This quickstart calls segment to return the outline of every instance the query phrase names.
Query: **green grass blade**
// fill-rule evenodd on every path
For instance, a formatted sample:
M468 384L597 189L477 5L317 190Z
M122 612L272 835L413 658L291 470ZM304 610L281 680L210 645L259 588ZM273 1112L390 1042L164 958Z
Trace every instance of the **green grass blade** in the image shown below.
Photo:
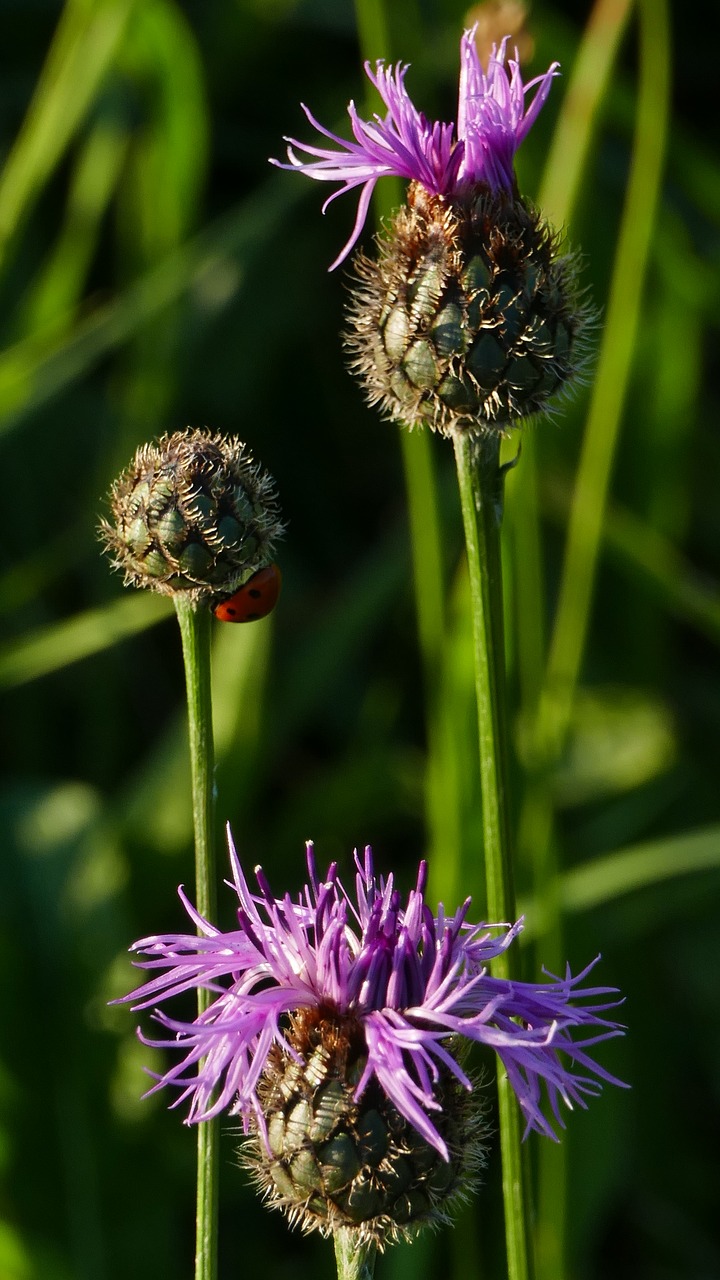
M577 480L546 678L546 703L541 715L540 737L551 743L554 752L566 733L574 690L578 679L589 622L605 506L638 329L643 290L662 177L669 113L669 17L666 4L642 0L640 7L640 85L633 159L610 291L607 316Z
M570 221L579 194L602 104L608 89L624 32L632 9L632 0L597 0L585 30L574 64L546 163L538 201L543 212L555 226L561 227Z
M92 103L117 53L134 0L68 0L23 125L0 176L0 265L8 241L27 217L30 207L54 170Z
M720 643L720 591L713 580L700 574L670 540L640 517L620 506L614 505L606 510L603 527L603 538L606 549L633 578L638 578L669 613L694 627L714 643ZM552 520L564 523L571 501L570 486L557 477L543 486L543 507Z
M70 664L111 647L120 640L145 630L170 614L168 601L156 595L143 594L120 598L108 605L90 610L57 624L53 624L5 645L0 651L0 687L16 687L58 670Z
M610 854L597 857L592 861L563 874L560 891L563 910L569 914L577 914L609 903L627 894L640 891L679 877L694 875L720 868L720 826L715 825L674 836L620 849ZM528 941L543 931L542 903L520 903L521 910L527 911L527 926L522 939Z
M211 285L226 263L231 261L239 283L241 276L235 259L256 251L257 245L271 238L288 215L296 187L289 192L283 177L272 180L230 214L221 219L190 242L173 251L116 299L77 324L67 337L55 333L32 335L0 355L0 435L20 425L27 415L90 371L104 355L122 345L190 289L202 290L207 281Z
M75 309L82 292L97 243L101 222L116 188L126 153L128 137L125 129L112 119L102 119L90 132L79 154L72 177L64 221L49 259L28 292L20 317L20 328L27 334L66 331L71 326Z

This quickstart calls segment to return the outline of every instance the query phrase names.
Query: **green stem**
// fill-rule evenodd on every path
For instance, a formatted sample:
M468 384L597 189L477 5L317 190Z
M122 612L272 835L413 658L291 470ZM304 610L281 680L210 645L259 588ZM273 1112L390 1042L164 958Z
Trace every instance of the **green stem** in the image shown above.
M373 1280L376 1255L376 1246L372 1244L358 1245L357 1232L350 1228L340 1227L333 1233L338 1280Z
M660 192L667 135L669 100L670 24L667 0L643 0L638 4L640 79L631 168L607 307L603 341L594 382L594 393L581 453L567 539L554 629L548 658L545 686L540 704L538 738L547 759L558 758L568 732L589 625L609 485L640 323L642 298Z
M453 436L469 569L480 758L480 772L488 919L507 923L515 919L515 910L507 806L507 743L500 536L503 479L499 461L500 437L488 435L474 440L467 431ZM503 1173L503 1191L509 1280L528 1280L532 1272L527 1233L525 1185L518 1106L501 1065L498 1069L499 1118ZM513 951L507 951L492 964L495 977L513 978Z
M495 921L510 921L514 906L507 814L506 753L502 587L500 556L500 534L502 491L502 478L499 465L499 437L489 436L473 439L469 433L458 431L453 437L468 560L473 628L476 695L477 699L488 917Z
M187 692L191 776L195 846L196 904L199 914L208 919L215 917L214 810L213 776L214 768L210 664L210 637L211 613L205 608L195 608L183 595L175 597L175 606L181 633ZM217 1273L217 1233L218 1121L210 1120L197 1125L197 1176L195 1280L215 1280ZM204 1012L209 1002L209 992L198 988L198 1014Z

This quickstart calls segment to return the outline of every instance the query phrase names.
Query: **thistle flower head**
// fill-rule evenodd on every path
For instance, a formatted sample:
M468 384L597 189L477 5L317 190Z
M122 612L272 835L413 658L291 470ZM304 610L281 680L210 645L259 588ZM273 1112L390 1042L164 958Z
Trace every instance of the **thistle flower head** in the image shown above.
M481 67L473 28L464 32L461 42L457 125L430 121L415 107L404 85L408 65L388 67L381 59L374 68L366 61L365 72L388 108L384 119L376 113L370 121L362 121L352 100L347 108L355 141L344 140L321 125L304 104L303 109L311 125L335 146L318 146L287 138L289 163L270 160L280 168L296 169L313 179L340 184L325 202L323 212L338 195L361 188L357 217L351 236L331 268L338 266L352 250L363 228L372 192L379 177L393 175L420 183L429 193L453 198L469 185L484 183L490 190L512 192L514 185L513 156L541 110L559 66L554 62L544 74L524 84L517 59L507 58L508 37L492 49L487 72ZM310 159L299 158L298 151Z
M558 63L525 85L517 59L508 58L508 38L493 46L486 72L481 64L472 27L461 39L458 115L456 125L429 121L414 106L405 88L406 66L366 65L366 73L386 104L387 114L362 121L352 101L348 109L355 141L345 141L325 128L304 108L311 123L333 146L305 144L290 138L286 167L337 185L324 207L342 193L361 188L355 229L332 267L345 260L361 234L375 182L391 173L410 180L406 203L384 227L376 257L356 255L346 340L352 364L370 403L410 427L422 422L445 434L503 432L523 418L545 411L582 368L589 313L578 289L574 256L560 253L560 239L517 192L513 157L546 102Z
M126 583L169 595L183 593L195 601L226 595L272 559L273 544L282 532L273 480L253 460L245 445L237 438L189 428L140 447L128 467L114 483L110 495L112 521L101 521L101 534L115 566L124 572Z
M182 1058L159 1077L151 1092L167 1085L181 1089L176 1104L189 1102L188 1123L225 1113L241 1116L245 1130L255 1133L254 1165L263 1188L310 1227L331 1228L340 1221L377 1240L438 1216L447 1197L460 1190L477 1158L481 1107L472 1103L472 1083L462 1064L462 1045L475 1041L495 1051L502 1061L530 1129L555 1138L554 1124L562 1125L561 1104L585 1106L604 1081L620 1083L591 1057L594 1045L623 1031L603 1014L619 1003L612 988L586 985L592 963L577 976L547 977L540 983L517 983L491 977L487 965L514 943L522 926L472 924L467 921L469 901L453 914L432 913L424 898L427 866L421 862L415 887L403 900L392 879L375 876L370 849L356 863L355 896L344 888L334 863L319 877L311 844L307 851L308 883L298 898L274 898L261 868L255 869L259 892L251 892L231 841L232 885L238 900L236 930L221 932L180 896L199 933L144 938L132 948L154 976L126 998L139 1010L201 987L213 994L208 1008L189 1023L157 1010L155 1016L169 1036L150 1043L181 1052Z

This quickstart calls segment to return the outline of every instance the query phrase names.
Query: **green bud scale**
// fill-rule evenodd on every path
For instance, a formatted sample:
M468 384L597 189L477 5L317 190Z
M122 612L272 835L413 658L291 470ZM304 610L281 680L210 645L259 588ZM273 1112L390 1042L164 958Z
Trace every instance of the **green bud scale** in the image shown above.
M356 1101L354 1094L364 1069L366 1052L361 1024L320 1009L305 1009L292 1016L287 1041L301 1055L298 1061L277 1045L272 1049L258 1092L266 1127L265 1137L259 1129L244 1143L241 1159L270 1203L285 1210L292 1221L306 1231L318 1230L327 1235L342 1227L357 1232L358 1244L373 1243L381 1248L390 1241L413 1238L424 1225L448 1222L448 1209L465 1195L484 1160L482 1106L477 1091L467 1092L449 1072L442 1073L434 1092L440 1110L432 1112L433 1122L447 1149L448 1160L403 1117L374 1080Z
M399 211L379 244L378 259L356 255L357 284L350 305L346 343L370 403L411 427L423 421L447 436L459 431L503 433L522 418L544 411L582 367L590 311L578 291L576 258L559 252L558 237L518 195L476 184L450 196L430 194L418 181L409 186L407 204Z
M115 566L124 572L126 583L169 595L184 593L195 602L233 592L249 576L272 559L274 542L282 533L273 479L256 464L240 439L189 428L140 447L129 467L117 479L110 494L113 522L101 522L101 533Z

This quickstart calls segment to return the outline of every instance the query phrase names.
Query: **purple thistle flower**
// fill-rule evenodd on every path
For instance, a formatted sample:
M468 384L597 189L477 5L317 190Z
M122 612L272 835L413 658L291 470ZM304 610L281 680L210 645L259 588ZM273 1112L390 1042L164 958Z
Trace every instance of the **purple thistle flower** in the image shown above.
M334 269L347 257L361 234L374 186L380 177L392 175L419 182L431 194L452 197L469 185L483 183L493 192L514 190L513 160L516 151L536 119L548 95L559 64L554 62L546 72L524 85L517 59L508 59L509 75L505 65L508 37L492 49L487 74L480 64L473 28L465 31L461 40L458 115L455 135L453 124L432 123L414 106L404 85L408 66L387 67L378 60L374 73L366 61L365 72L388 108L384 119L376 113L370 121L361 120L353 101L347 106L355 142L339 137L322 126L303 103L303 110L314 128L336 146L331 148L307 144L287 137L289 164L271 160L277 167L297 170L316 180L340 184L324 203L323 213L335 198L357 187L361 188L357 216L351 236L330 269ZM528 106L525 98L532 89L537 89ZM299 159L296 149L311 159Z
M272 1057L281 1051L292 1063L303 1061L292 1036L293 1019L306 1010L345 1028L364 1043L354 1097L376 1087L429 1145L448 1160L447 1146L433 1121L441 1110L437 1081L453 1079L469 1091L472 1084L456 1057L460 1039L486 1044L499 1055L530 1128L555 1139L553 1120L563 1126L560 1104L586 1106L586 1098L599 1094L601 1082L622 1083L594 1061L589 1050L602 1041L623 1034L621 1025L601 1015L620 1004L614 988L583 985L596 960L576 976L546 977L542 983L515 982L491 977L487 965L514 943L523 925L474 925L466 921L470 899L451 916L440 906L435 917L424 900L428 866L421 862L416 885L404 904L392 878L375 877L370 848L356 861L356 899L343 888L334 863L320 880L311 843L307 847L308 883L297 899L274 899L262 869L255 869L259 892L251 893L230 838L233 885L238 898L237 929L224 933L199 915L180 888L180 898L200 934L174 934L145 938L134 945L139 967L158 973L126 998L138 1010L200 987L212 994L208 1008L191 1022L154 1014L171 1037L145 1043L182 1052L183 1058L158 1078L150 1093L169 1084L182 1090L174 1105L190 1100L188 1124L225 1112L241 1116L246 1133L253 1121L267 1143L267 1128L261 1100L263 1076Z

